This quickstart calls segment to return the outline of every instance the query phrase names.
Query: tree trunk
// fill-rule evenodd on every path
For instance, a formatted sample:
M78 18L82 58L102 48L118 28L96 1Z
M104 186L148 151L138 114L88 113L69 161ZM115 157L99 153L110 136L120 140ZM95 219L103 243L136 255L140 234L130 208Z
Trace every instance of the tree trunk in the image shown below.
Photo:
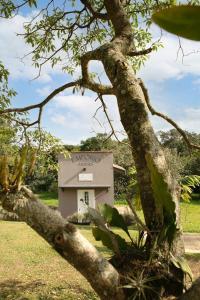
M163 151L150 123L148 115L148 109L145 100L144 94L136 77L134 71L127 58L129 52L135 48L134 43L134 31L124 9L122 0L104 0L106 9L115 31L115 38L109 43L99 48L95 57L89 59L98 59L102 61L106 73L112 84L117 99L121 121L129 138L136 167L142 206L146 223L152 234L152 238L148 237L150 244L161 231L163 229L169 232L175 231L181 236L179 217L179 204L180 190L176 181L172 176L166 162ZM174 252L179 255L184 253L183 244L178 236L174 245L176 245Z
M121 300L125 299L123 291L120 287L120 277L118 272L114 268L96 249L87 239L83 237L74 225L70 224L65 220L56 212L44 205L39 201L37 199L31 191L24 187L23 186L21 191L17 193L9 193L6 195L0 195L0 199L4 208L7 210L15 213L41 236L58 252L85 277L102 300Z
M145 101L144 95L138 81L135 76L132 68L129 64L127 60L118 47L114 46L105 50L102 56L102 61L106 72L114 88L116 95L122 123L128 135L132 147L132 151L137 171L138 181L140 188L141 200L146 224L152 233L157 233L161 231L164 226L169 226L175 222L177 230L180 230L179 219L179 205L178 203L180 194L178 185L176 181L172 176L166 162L164 154L160 144L155 135L152 127L149 121L148 110ZM176 251L180 254L184 253L182 246ZM122 38L121 44L124 43Z

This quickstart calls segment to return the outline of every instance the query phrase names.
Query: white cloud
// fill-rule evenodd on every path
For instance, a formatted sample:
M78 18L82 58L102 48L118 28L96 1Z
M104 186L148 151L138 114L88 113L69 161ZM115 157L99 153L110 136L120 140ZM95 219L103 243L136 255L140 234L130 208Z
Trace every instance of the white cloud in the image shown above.
M49 95L52 91L52 90L51 86L47 85L49 86L46 86L36 89L36 91L40 96L45 97Z
M56 124L64 126L66 125L67 121L66 117L58 113L56 113L52 116L51 117L52 122L54 122Z
M68 132L73 131L76 137L77 131L80 137L86 136L93 135L98 132L104 132L109 133L111 130L102 108L100 108L101 104L99 100L95 101L96 96L66 95L56 96L54 102L48 109L48 115L53 123L60 125L68 131ZM111 120L113 120L113 125L116 131L122 131L122 126L120 120L118 109L115 97L108 96L103 98L107 106L107 110ZM94 119L94 117L96 111L96 115Z
M82 113L84 111L93 111L96 106L96 104L94 100L95 99L95 95L93 98L88 96L74 95L60 95L56 97L55 98L55 105L59 108L67 108L71 110L73 110L80 113L80 112Z
M17 36L18 33L24 33L23 24L30 20L30 16L25 17L21 15L17 15L10 20L4 19L0 19L0 58L3 62L10 72L11 78L16 79L26 79L31 80L38 76L38 70L32 65L31 55L24 57L26 55L31 52L32 48L24 42L23 36ZM49 64L46 64L42 69L41 76L37 79L41 82L47 82L51 81L51 76L53 73L60 72L60 70L56 69L53 70Z
M183 117L178 121L179 125L184 129L190 131L194 131L200 133L200 107L198 108L194 108L190 107L192 108L187 108L183 113Z
M140 71L139 74L144 80L149 80L159 82L169 79L179 79L186 75L195 75L200 76L200 42L189 41L185 39L181 39L181 45L185 55L183 58L183 52L179 48L179 41L178 37L170 34L165 33L161 40L165 48L160 48L157 52L153 52L150 57ZM156 28L153 25L152 31L155 38L159 36ZM178 58L176 57L178 52Z

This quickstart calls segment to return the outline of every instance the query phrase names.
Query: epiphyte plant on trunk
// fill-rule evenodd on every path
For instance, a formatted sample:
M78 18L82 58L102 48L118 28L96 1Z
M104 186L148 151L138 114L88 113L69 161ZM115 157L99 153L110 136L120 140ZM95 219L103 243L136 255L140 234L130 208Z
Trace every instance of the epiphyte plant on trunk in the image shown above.
M152 43L151 47L146 48L147 43L151 43L151 35L148 30L151 22L151 14L155 9L168 7L172 5L174 1L153 1L109 0L84 0L78 1L72 0L67 2L67 6L62 5L62 1L56 4L52 1L44 5L43 10L30 21L25 27L24 37L26 42L33 47L32 59L41 74L44 63L51 63L53 67L60 62L64 62L64 71L72 75L79 65L81 68L81 77L74 81L68 82L55 90L40 103L21 108L7 108L0 111L2 117L9 117L10 113L26 112L35 109L39 111L37 120L23 125L27 127L40 124L43 108L54 96L68 88L76 87L80 90L88 89L97 93L101 106L105 107L103 99L104 95L115 95L122 123L129 139L136 167L142 207L146 225L148 229L146 243L150 253L164 227L176 233L171 241L171 250L175 257L183 254L179 216L179 207L180 189L178 184L171 174L161 146L154 132L148 117L148 112L163 118L177 129L184 138L189 148L200 148L190 142L184 132L175 122L165 115L154 110L150 103L148 92L143 82L136 77L136 73L141 64L146 59L146 55L157 48L159 43ZM63 218L40 203L35 195L22 185L20 191L1 195L3 205L6 210L13 211L43 237L69 262L86 277L101 299L121 300L130 298L130 294L123 285L122 272L116 268L101 255L79 232L76 227L66 222ZM89 63L93 60L101 62L110 81L109 85L97 82L89 71ZM27 3L26 0L19 8L11 1L1 0L1 8L0 13L7 18ZM163 239L160 251L165 256L168 246L167 239ZM165 292L182 294L182 289L173 288L173 292L170 288ZM27 2L31 6L38 5L36 0ZM140 26L140 20L144 20L145 29ZM175 273L175 277L182 279L182 274ZM134 279L129 273L128 277L132 278L132 287L134 284ZM115 134L111 121L111 127L111 133ZM161 289L155 291L161 294ZM128 263L126 271L129 272ZM23 202L23 206L17 204ZM133 264L133 268L139 267ZM148 279L151 283L155 281Z

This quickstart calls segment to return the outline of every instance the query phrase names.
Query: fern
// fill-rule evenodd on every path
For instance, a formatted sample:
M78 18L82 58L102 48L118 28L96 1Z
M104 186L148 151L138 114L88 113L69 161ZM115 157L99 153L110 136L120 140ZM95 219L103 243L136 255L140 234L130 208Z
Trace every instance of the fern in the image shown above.
M183 200L185 202L190 202L191 198L191 196L192 192L195 187L200 186L200 176L198 175L189 175L184 177L180 180L181 190L181 200Z

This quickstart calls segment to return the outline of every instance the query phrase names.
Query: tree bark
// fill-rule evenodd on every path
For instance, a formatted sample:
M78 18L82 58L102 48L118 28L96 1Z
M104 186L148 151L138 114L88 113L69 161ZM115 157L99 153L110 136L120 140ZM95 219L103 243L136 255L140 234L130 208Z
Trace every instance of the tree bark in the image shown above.
M181 233L179 218L179 206L180 190L178 184L171 174L168 166L161 146L150 123L148 115L148 109L145 100L144 94L136 77L133 69L129 63L126 56L133 47L134 34L128 19L119 0L110 1L105 0L105 4L115 30L116 36L110 44L106 47L102 48L102 52L99 56L104 66L107 75L113 86L117 99L121 121L126 131L129 138L136 167L142 205L146 224L152 233L156 235L163 229L163 226L167 227L174 223L178 234L174 244L177 246L174 249L175 254L181 255L185 251L180 237Z
M4 208L8 211L16 213L20 218L20 220L24 221L49 243L55 250L81 273L85 277L102 300L121 300L125 299L123 291L120 287L120 277L118 272L114 268L96 249L84 236L82 236L75 226L69 223L65 220L56 212L50 209L39 201L31 191L24 187L23 186L19 193L9 193L6 195L1 195L0 199Z

